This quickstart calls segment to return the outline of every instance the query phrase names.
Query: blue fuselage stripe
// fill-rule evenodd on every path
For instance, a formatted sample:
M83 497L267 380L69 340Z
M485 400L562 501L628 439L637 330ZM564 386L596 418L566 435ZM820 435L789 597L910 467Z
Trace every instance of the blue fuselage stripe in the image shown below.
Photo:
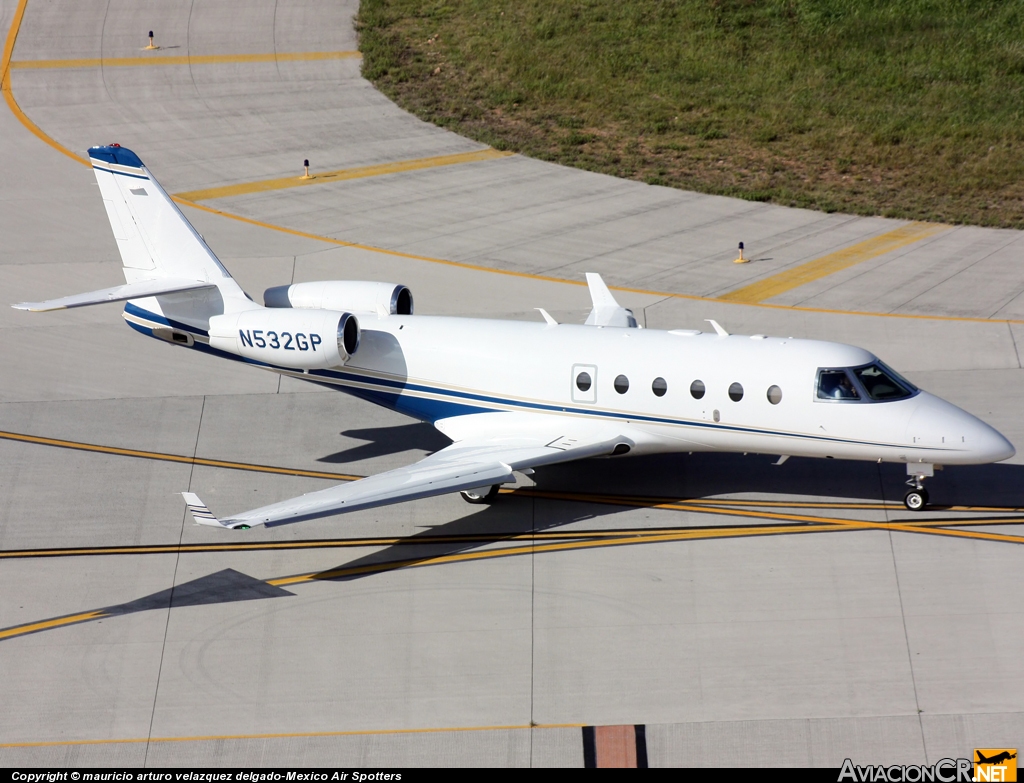
M697 420L660 417L636 413L625 413L519 400L377 377L354 371L312 370L297 377L349 394L414 417L433 422L445 417L487 412L500 412L508 408L563 413L617 420L705 429L717 432L731 432L827 443L921 450L925 448L907 444L890 444L736 426ZM197 335L208 336L206 331L164 317L128 303L125 311L135 316ZM203 352L296 376L297 371L238 356L211 347L197 340L192 347ZM129 321L130 326L140 332L152 336L152 330ZM449 398L439 400L419 396L425 394ZM348 384L370 385L377 388L368 389Z

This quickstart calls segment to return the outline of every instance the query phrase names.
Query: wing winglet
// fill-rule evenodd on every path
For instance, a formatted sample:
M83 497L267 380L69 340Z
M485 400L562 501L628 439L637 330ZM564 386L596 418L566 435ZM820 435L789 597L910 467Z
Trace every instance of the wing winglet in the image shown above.
M636 328L638 324L631 310L621 307L610 291L600 275L595 273L585 273L592 300L593 308L586 321L586 325L603 326L629 327Z
M191 514L196 524L207 526L222 528L229 528L232 526L224 524L212 514L208 508L195 493L187 492L181 492L182 495L186 502L188 510Z

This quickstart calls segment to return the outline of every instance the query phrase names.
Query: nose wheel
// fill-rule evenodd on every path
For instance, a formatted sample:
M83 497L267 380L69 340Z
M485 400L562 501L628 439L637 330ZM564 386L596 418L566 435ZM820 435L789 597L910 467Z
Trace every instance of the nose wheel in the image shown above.
M924 479L934 475L935 466L927 464L908 464L907 469L909 477L906 483L910 488L904 498L904 504L907 509L913 511L923 510L927 506L929 499L929 495L923 484Z
M907 509L914 511L919 511L923 509L927 506L929 498L927 490L923 488L916 488L912 489L905 494L904 503Z

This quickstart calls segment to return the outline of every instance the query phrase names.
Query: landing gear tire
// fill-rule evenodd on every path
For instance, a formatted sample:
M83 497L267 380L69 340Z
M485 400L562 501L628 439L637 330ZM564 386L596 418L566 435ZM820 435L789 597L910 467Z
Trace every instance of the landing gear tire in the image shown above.
M904 502L906 508L912 511L918 511L922 510L927 506L929 498L927 490L922 489L912 489L905 495Z
M493 503L497 496L501 485L493 485L488 488L477 488L461 491L460 494L466 502L473 504L489 504Z

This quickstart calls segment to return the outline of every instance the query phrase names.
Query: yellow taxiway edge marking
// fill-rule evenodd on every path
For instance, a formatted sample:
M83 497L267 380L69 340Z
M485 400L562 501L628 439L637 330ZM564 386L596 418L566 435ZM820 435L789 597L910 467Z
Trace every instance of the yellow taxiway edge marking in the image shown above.
M0 64L0 89L9 108L22 125L42 141L61 153L85 165L89 165L87 160L64 147L47 135L25 115L15 99L12 91L10 75L11 63L11 58L26 8L28 0L20 0L14 12L12 24L9 30Z
M344 567L264 580L267 585L284 586L406 569L534 554L591 549L604 547L714 539L852 531L881 530L940 535L1024 544L1024 537L948 529L920 527L918 523L879 523L867 521L816 517L785 516L768 512L742 511L735 515L791 521L796 520L810 521L815 524L791 524L728 528L696 528L647 531L616 531L600 539L589 533L584 539L546 543L530 542L524 545L479 551L396 560L360 566ZM107 616L108 609L89 612L0 630L0 640ZM692 510L722 515L730 513L723 508L705 509L694 506Z
M495 544L504 542L590 540L630 537L638 540L652 537L712 530L727 530L731 528L670 528L567 531L551 532L410 537L377 537L271 542L207 544L186 544L38 549L0 551L0 559L110 555L169 554L186 553L264 551L269 550L356 548L406 545L435 546L464 543L479 544ZM926 520L897 523L918 528L1024 525L1024 517L993 517ZM699 505L656 503L659 510L673 510L730 516L726 510ZM589 502L637 507L653 507L654 503L637 499L606 496L592 496ZM812 517L819 524L844 524L858 521L824 517ZM794 522L794 517L782 513L767 518ZM752 534L767 528L744 528ZM963 511L972 511L972 507L965 507Z
M135 57L34 60L12 60L9 67L13 70L60 69L107 67L194 65L232 63L290 62L301 61L316 61L361 58L361 53L357 51L329 51L323 52L266 53L223 55L192 55L176 56L156 55Z
M622 535L601 540L570 541L548 544L536 544L492 550L411 559L310 573L266 580L271 586L283 586L400 569L476 561L500 557L616 546L720 538L749 537L784 534L834 532L853 529L862 530L890 530L930 535L941 535L1024 544L1024 537L956 530L918 527L912 524L871 522L822 518L815 526L794 525L760 526L753 528L701 528L664 534L646 535ZM740 515L755 517L770 518L776 515L747 512ZM727 513L719 508L710 513Z
M585 281L568 280L556 277L494 268L386 249L289 228L246 217L183 199L177 196L171 196L172 200L181 205L193 208L243 223L311 240L402 258L482 272L578 286L587 286ZM675 296L672 294L663 294L663 296Z
M173 196L173 200L180 205L197 209L232 220L278 232L344 247L348 247L391 256L487 273L583 287L587 285L585 281L568 279L547 275L509 270L392 250L289 228L225 211ZM951 316L863 311L855 311L754 302L731 301L721 298L612 285L611 290L663 298L670 298L713 303L721 303L800 312L893 319L996 324L1024 324L1024 319L995 319L967 316Z
M514 153L488 148L469 152L399 161L389 163L316 173L307 178L294 176L179 193L174 196L185 201L194 202L241 195L356 179L465 163L492 160L510 156Z
M548 724L487 725L462 727L441 727L336 731L248 734L134 738L95 739L14 743L0 743L0 748L45 747L76 745L89 745L210 741L319 737L414 734L428 733L525 730L538 729L579 728L587 724L577 723L553 723Z
M608 497L601 502L613 505L639 505L659 509L684 510L710 514L800 522L810 522L822 525L837 525L863 529L897 530L907 532L1024 544L1024 537L1002 534L931 527L922 527L916 522L875 522L864 520L847 520L841 518L778 513L733 507L702 505L700 501L680 502L675 503ZM594 496L578 495L567 493L545 493L548 497L589 502L594 502ZM945 524L954 525L959 523L952 521ZM531 490L525 490L523 494L530 494ZM822 530L818 527L806 530Z
M407 568L441 565L450 563L467 562L521 555L640 544L674 542L712 538L751 537L768 535L831 532L842 531L858 525L854 522L836 523L813 526L760 526L753 528L700 528L682 531L649 535L625 534L620 533L612 538L543 544L536 544L498 549L410 559L302 574L266 580L267 585L283 586Z
M820 517L792 514L782 514L771 512L762 512L738 508L712 507L703 507L698 503L684 505L680 504L653 504L652 508L675 508L687 510L698 510L712 514L809 522L824 524L833 524L863 529L895 530L914 533L1024 544L1024 537L1004 534L931 527L921 527L919 522L875 522L864 520L848 520L830 517ZM950 521L951 525L958 523Z
M718 297L725 301L741 303L758 303L814 281L926 238L947 229L946 225L914 222L797 266Z
M356 480L365 477L353 475L267 466L162 453L120 448L93 444L0 431L0 439L86 451L138 458L241 470L305 477L344 481Z
M81 622L106 616L105 611L99 610L25 625L17 626L0 631L0 639L8 638L22 635L75 623Z
M586 282L538 274L512 271L401 252L357 243L346 242L329 237L296 230L218 210L180 198L172 197L179 204L195 208L233 220L279 232L345 247L351 247L402 258L440 264L477 271L576 286L585 286ZM8 106L24 127L57 151L86 166L91 165L89 161L66 148L46 134L26 116L14 98L9 79L10 59L28 0L19 0L0 65L2 73L2 90ZM826 308L804 307L756 302L734 302L729 303L792 311L885 318L962 322L1024 324L1024 319L992 319L981 317L953 316L850 311ZM715 302L729 301L718 298L621 286L610 286L613 290L667 298L678 298L692 301Z

